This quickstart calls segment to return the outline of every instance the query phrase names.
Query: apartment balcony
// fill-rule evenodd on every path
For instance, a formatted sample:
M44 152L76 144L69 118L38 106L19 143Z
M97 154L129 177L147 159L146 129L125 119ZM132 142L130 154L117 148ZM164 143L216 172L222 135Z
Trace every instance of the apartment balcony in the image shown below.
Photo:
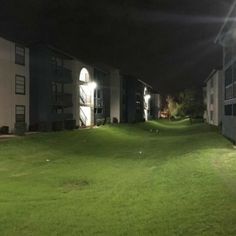
M54 68L52 69L53 73L53 81L57 82L66 83L72 83L73 79L72 78L72 71L68 69L63 67L64 68Z
M95 97L94 105L95 107L100 108L104 107L104 103L103 99L97 99L99 98L96 99Z
M53 106L64 107L72 107L73 105L72 94L54 94L53 97Z

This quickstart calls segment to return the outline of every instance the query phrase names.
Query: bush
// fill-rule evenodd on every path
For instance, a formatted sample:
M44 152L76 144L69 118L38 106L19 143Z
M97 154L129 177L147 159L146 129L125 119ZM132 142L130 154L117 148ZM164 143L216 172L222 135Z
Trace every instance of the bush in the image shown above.
M118 119L115 117L113 117L113 122L114 124L118 124Z
M17 122L19 123L15 123L15 134L21 136L23 136L25 134L26 130L26 123L22 122Z
M64 128L64 122L62 121L54 121L52 124L52 130L55 131L62 131Z
M39 122L38 125L38 131L44 132L48 132L52 130L52 126L51 123L47 122Z
M64 123L64 128L68 130L72 130L76 128L76 120L65 120Z
M105 123L105 118L101 118L96 120L96 125L98 126L106 124Z
M9 134L9 127L7 126L2 126L0 129L0 134Z
M31 124L29 127L29 131L34 132L39 131L39 125L37 124Z

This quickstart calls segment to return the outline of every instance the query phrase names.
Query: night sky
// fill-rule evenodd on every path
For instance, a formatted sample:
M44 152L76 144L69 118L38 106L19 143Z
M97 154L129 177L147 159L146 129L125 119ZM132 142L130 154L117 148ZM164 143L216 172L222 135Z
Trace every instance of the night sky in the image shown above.
M60 0L50 1L36 0L12 1L1 1L0 14L0 35L19 41L23 41L27 43L44 42L52 44L90 63L106 63L121 69L126 73L135 75L151 84L156 89L162 93L174 93L191 86L201 86L204 80L213 68L221 65L221 50L219 46L214 45L213 41L220 28L233 0L159 0L131 1L127 0L119 1Z

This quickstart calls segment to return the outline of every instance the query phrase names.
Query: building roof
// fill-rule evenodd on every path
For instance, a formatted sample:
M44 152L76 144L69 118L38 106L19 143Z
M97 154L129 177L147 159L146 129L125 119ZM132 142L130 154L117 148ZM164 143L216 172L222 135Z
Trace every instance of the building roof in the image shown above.
M213 69L204 82L206 83L217 73L223 70L219 69Z

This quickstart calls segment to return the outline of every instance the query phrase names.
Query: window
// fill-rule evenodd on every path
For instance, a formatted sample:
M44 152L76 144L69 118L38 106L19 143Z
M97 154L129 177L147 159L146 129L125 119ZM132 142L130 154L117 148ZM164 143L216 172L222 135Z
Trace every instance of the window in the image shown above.
M95 108L94 111L95 114L102 114L103 112L103 108Z
M233 116L236 116L236 104L233 104Z
M225 105L225 116L232 116L232 104L228 105Z
M23 122L25 122L25 106L21 105L16 105L16 123Z
M24 76L16 75L15 78L15 92L16 94L20 94L25 95L25 78Z
M15 47L15 63L21 65L25 65L25 48L21 46L17 45Z

